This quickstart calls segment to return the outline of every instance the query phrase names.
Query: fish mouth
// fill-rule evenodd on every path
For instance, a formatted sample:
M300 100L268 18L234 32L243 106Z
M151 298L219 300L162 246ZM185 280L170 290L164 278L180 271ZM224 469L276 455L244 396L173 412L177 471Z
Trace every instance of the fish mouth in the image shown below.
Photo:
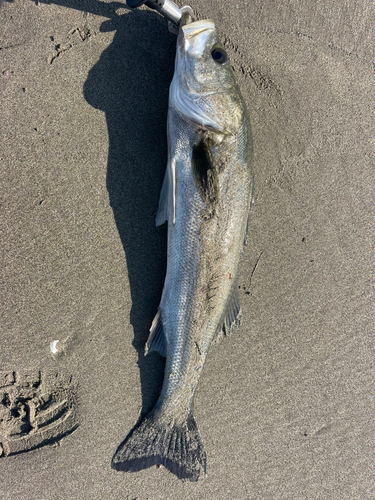
M181 29L184 39L185 50L191 54L197 56L202 54L209 38L211 34L215 29L215 25L213 21L209 20L201 20L185 25Z
M211 28L200 28L202 29L198 29L193 32L188 32L185 37L187 39L193 38L193 37L197 36L206 31L211 30Z
M190 23L183 26L181 28L185 36L185 38L189 38L196 35L203 31L216 29L215 28L215 24L212 20L204 19L206 20L201 20Z

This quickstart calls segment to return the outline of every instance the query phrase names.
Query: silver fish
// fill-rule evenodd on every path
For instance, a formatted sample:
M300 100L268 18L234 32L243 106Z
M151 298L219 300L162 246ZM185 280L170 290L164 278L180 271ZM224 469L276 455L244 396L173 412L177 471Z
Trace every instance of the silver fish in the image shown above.
M218 40L213 20L201 20L182 26L178 36L174 77L170 87L168 122L169 159L162 189L156 221L157 226L168 220L168 252L166 277L159 309L151 327L146 352L156 351L166 357L164 382L157 404L117 450L112 462L113 468L126 471L137 471L160 463L181 479L195 481L206 474L206 452L193 413L193 398L210 344L223 334L228 334L239 321L240 309L237 280L238 266L247 230L247 223L252 201L253 184L251 168L252 144L249 117L231 68L226 52Z

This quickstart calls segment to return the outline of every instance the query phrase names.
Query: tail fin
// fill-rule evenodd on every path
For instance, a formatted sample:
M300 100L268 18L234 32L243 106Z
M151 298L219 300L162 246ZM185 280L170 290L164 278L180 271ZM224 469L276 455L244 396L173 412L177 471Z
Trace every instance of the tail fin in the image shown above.
M123 471L133 472L148 468L154 465L161 464L180 479L194 481L198 481L201 473L206 474L206 452L194 417L191 413L183 424L166 424L152 411L126 439L119 447L112 460L112 468Z

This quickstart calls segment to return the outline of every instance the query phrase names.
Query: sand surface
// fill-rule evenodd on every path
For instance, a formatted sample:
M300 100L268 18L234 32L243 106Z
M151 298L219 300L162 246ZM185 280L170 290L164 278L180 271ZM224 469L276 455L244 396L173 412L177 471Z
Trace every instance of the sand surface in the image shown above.
M175 37L166 30L166 22L153 11L129 12L122 3L93 0L2 1L0 12L0 64L1 308L0 383L22 389L29 408L41 376L45 387L52 387L55 373L74 394L74 430L56 443L21 454L0 457L1 500L157 500L203 499L222 500L369 500L375 498L374 400L375 142L374 5L368 1L295 2L290 0L195 0L190 3L198 14L216 20L250 112L254 133L255 206L240 273L243 322L233 336L212 347L196 394L195 413L208 454L208 477L197 484L181 482L165 469L155 467L132 475L111 470L111 457L141 415L155 404L163 375L163 361L155 353L144 359L142 350L161 295L166 263L166 228L155 228L154 220L166 162L166 120L169 83L173 74ZM52 354L50 344L57 339L57 353ZM2 412L7 412L7 401L2 397Z

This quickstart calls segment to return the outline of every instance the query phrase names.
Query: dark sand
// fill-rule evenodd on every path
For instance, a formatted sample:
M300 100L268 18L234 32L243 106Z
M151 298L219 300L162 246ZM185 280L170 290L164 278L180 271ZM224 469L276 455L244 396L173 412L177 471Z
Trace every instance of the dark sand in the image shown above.
M257 0L194 0L191 4L201 17L214 18L224 39L253 122L256 195L248 242L241 265L240 278L243 323L233 336L212 347L196 395L195 412L208 455L208 478L198 484L181 482L162 467L131 474L111 470L112 455L143 412L151 408L158 395L164 365L156 353L143 358L143 346L161 294L166 262L166 230L153 224L166 162L166 121L168 88L173 72L175 37L167 31L165 21L152 11L129 12L120 5L91 0L4 1L0 11L1 138L0 142L1 222L1 373L56 372L77 382L77 429L56 444L0 459L1 500L134 499L368 500L375 498L374 397L375 138L374 7L368 0L312 2ZM58 340L59 353L51 354L50 342Z

